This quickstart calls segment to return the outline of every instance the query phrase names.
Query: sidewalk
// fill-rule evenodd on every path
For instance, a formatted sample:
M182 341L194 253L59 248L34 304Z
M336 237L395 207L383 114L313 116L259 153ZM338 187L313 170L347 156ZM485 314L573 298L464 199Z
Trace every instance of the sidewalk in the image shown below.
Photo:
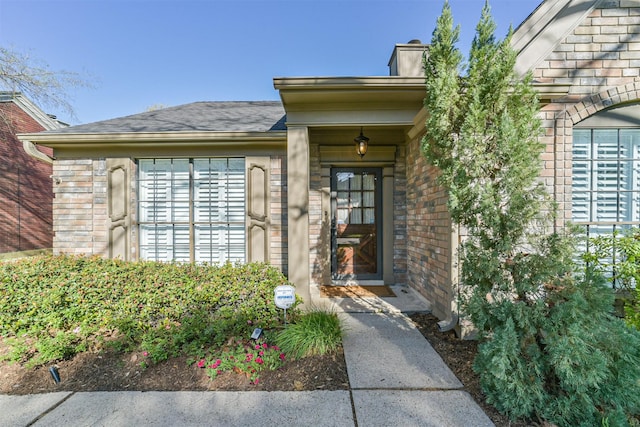
M411 291L395 289L397 298L335 299L330 300L340 312L345 325L344 351L351 390L334 391L252 392L104 392L76 393L64 392L25 396L0 395L0 425L7 426L260 426L268 425L289 426L431 426L435 427L456 426L494 426L490 420L467 392L462 391L462 385L403 312L428 309L428 303Z

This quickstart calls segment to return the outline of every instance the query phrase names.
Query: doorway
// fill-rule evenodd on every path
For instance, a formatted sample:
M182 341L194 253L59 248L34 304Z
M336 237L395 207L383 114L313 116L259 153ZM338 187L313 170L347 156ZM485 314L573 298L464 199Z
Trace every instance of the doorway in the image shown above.
M332 210L331 233L332 280L378 280L382 278L382 228L381 189L382 185L381 168L333 168L331 172L331 206Z

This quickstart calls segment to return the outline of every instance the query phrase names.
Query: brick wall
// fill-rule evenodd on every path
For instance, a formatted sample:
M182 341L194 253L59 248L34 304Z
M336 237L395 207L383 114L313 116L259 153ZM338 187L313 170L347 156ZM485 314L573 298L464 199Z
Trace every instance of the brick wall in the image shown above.
M271 212L270 263L278 268L286 275L288 274L287 225L287 180L286 173L287 169L285 156L274 156L271 158L270 197L271 203L270 208Z
M69 159L55 161L53 169L54 183L53 217L55 234L53 244L55 253L66 253L109 256L108 225L108 192L106 159ZM270 263L279 268L286 274L287 267L286 212L286 160L281 156L272 156L271 163L270 191L271 207ZM138 259L136 219L137 213L135 162L131 162L129 213L132 226L130 230L131 251L130 259Z
M407 222L408 210L407 187L407 160L405 147L398 147L394 169L393 216L394 225L393 226L394 241L393 250L393 266L394 280L396 284L408 284L408 235Z
M54 185L53 215L54 227L54 254L65 253L90 255L94 253L94 211L98 213L98 207L94 207L94 159L75 159L73 160L56 160L53 167Z
M543 156L544 166L542 177L558 202L563 214L560 223L571 218L571 166L573 125L605 108L621 103L637 101L640 97L640 2L636 0L609 0L604 2L587 17L547 58L534 72L534 76L539 82L571 84L569 95L546 106L541 112L545 134L543 141L547 147Z
M322 173L320 161L320 156L319 145L313 143L309 149L310 168L309 175L309 258L311 282L315 284L325 284L331 280L330 275L330 253L327 249L330 244L330 218L323 218L322 208Z
M15 137L16 133L40 132L45 129L13 102L2 102L0 106L0 253L52 248L52 186L50 177L52 169L50 165L30 157L24 150L20 141ZM51 155L51 149L41 149L44 153Z
M408 285L417 290L431 302L434 315L442 319L449 317L453 296L451 270L451 246L452 226L447 207L447 195L445 189L436 183L437 169L426 161L420 150L420 139L416 138L407 147L407 164L412 165L407 170L407 188L406 195L407 217L407 257Z

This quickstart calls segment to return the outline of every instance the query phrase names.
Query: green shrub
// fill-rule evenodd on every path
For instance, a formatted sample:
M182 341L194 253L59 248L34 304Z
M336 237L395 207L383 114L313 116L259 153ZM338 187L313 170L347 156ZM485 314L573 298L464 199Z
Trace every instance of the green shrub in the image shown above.
M612 234L599 236L589 239L586 252L582 256L583 261L592 269L602 273L612 273L609 278L612 288L617 288L618 293L624 303L624 311L626 323L640 330L640 285L640 228L635 227L623 232L616 231Z
M588 271L581 278L574 263L575 245L556 219L556 205L540 177L544 147L541 142L540 109L530 73L522 77L514 69L518 56L511 46L511 31L503 41L495 37L495 23L491 17L489 4L485 2L467 62L456 47L460 29L454 26L449 2L445 1L424 63L426 82L425 106L429 113L421 148L428 161L439 169L438 183L446 190L451 221L460 227L464 237L459 249L461 309L478 330L481 341L475 366L488 401L511 417L547 421L560 426L599 425L606 419L609 424L623 425L640 411L640 334L612 316L612 294L597 271Z
M569 277L555 284L560 287L545 300L536 305L506 303L501 306L505 320L501 325L494 327L491 336L481 344L473 368L478 372L488 402L514 419L527 419L534 415L560 426L598 425L606 417L612 425L626 425L626 416L640 413L640 396L638 392L640 373L640 334L603 309L612 305L612 292L602 284L602 278L596 275L579 280Z
M209 265L149 262L128 262L91 257L61 255L35 257L0 264L0 336L12 343L11 359L35 365L72 356L82 350L97 350L108 344L121 351L145 351L151 361L159 361L182 352L204 354L206 347L224 344L230 337L248 335L255 327L274 328L281 324L281 313L273 303L274 288L288 282L276 268L261 263Z
M336 351L340 347L342 340L342 328L340 320L337 313L318 309L313 309L302 314L292 323L279 332L276 336L276 342L283 352L292 358L296 359L314 355L322 355Z

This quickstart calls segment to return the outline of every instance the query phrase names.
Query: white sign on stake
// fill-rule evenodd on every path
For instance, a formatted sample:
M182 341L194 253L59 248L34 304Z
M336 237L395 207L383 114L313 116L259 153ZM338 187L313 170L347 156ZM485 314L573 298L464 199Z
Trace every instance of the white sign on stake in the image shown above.
M295 288L290 285L280 285L275 288L274 293L274 301L276 306L285 310L289 308L294 304L295 300Z

